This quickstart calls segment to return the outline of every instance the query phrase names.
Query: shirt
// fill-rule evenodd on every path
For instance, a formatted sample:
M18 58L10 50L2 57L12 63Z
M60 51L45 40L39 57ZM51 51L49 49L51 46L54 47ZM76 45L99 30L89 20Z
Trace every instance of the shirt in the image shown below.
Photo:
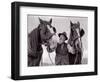
M67 43L63 42L65 43L59 44L58 42L56 50L56 55L68 55L68 52Z

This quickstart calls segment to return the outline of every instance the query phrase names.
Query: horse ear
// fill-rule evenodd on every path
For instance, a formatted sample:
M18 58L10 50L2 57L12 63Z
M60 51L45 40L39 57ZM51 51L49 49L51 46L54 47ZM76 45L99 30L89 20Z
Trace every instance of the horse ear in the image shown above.
M51 25L52 22L52 17L49 22L50 22Z
M72 20L71 22L70 20L70 25L73 26Z
M43 24L43 20L39 18L40 23Z

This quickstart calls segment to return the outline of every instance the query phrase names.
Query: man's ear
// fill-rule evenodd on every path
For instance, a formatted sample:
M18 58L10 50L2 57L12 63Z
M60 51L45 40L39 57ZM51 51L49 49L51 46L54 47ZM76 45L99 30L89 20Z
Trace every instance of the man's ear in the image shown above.
M49 22L50 22L51 25L52 22L52 17Z
M40 23L43 24L43 20L39 18Z
M73 24L71 20L70 22L70 26L73 26Z

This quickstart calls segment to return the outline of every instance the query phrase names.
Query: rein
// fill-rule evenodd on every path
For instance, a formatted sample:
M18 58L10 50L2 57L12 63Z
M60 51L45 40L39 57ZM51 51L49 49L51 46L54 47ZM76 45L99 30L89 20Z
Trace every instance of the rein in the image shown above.
M48 56L52 64L55 65L50 56L50 53L48 51Z

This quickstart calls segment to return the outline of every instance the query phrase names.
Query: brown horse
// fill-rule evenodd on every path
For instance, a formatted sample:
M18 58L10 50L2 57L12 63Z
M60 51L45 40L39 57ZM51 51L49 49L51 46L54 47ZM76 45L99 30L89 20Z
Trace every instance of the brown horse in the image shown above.
M70 53L69 54L69 64L81 64L82 58L82 53L83 55L82 50L82 43L81 38L84 34L85 33L83 29L80 29L80 23L79 22L75 23L72 23L70 20L70 28L71 26L70 31L70 36L68 41L68 45L69 44L73 47L74 51L74 54Z
M37 28L36 28L33 30L32 31L28 36L28 66L39 66L40 62L43 52L42 46L43 44L48 45L49 44L49 40L51 40L53 35L54 35L56 31L55 27L54 27L51 25L52 21L52 19L49 20L51 21L46 21L39 18L40 23Z

